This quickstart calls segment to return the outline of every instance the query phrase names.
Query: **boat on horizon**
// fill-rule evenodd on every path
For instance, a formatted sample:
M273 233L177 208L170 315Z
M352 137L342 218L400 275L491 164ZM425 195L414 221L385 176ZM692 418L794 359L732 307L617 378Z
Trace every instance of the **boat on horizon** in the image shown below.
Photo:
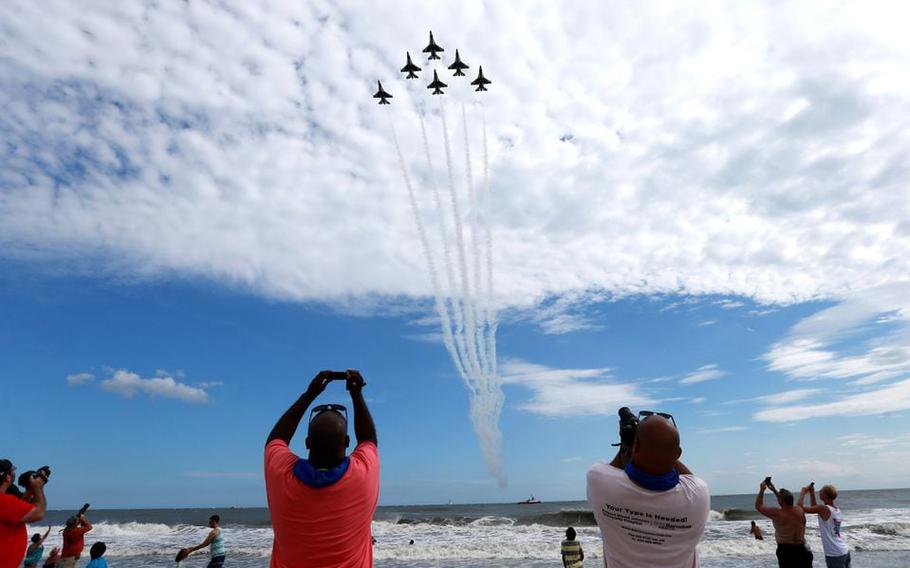
M521 501L516 504L539 504L542 502L538 499L532 494L529 499L522 501Z

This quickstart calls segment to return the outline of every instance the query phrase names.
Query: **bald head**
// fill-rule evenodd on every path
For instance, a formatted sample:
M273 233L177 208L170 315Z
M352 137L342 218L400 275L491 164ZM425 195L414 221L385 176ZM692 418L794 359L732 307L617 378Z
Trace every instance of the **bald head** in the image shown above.
M308 434L305 444L310 451L310 460L327 461L342 460L345 455L345 450L349 444L349 439L347 435L347 421L340 413L333 411L326 411L315 416L309 425Z
M638 468L648 474L657 475L665 474L673 470L681 454L679 434L677 430L669 420L657 415L652 415L641 422L638 427L636 440L633 450L633 461Z

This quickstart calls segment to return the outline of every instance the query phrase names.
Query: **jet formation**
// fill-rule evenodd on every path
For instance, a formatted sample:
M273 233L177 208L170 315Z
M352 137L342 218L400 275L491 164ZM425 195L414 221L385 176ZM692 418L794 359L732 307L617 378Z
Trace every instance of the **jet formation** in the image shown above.
M427 58L430 62L443 59L438 55L446 50L435 42L432 31L429 31L429 43L421 52L428 54ZM406 54L406 63L399 71L405 74L405 79L418 79L422 69L414 63L408 50ZM454 61L447 68L454 71L453 77L465 77L464 71L471 67L462 61L459 50L456 48ZM448 85L439 79L438 71L434 68L432 81L427 85L427 89L432 89L432 95L443 95ZM480 92L487 91L486 86L492 82L484 76L482 66L478 67L478 75L470 84L476 87L475 91ZM372 97L379 99L378 104L390 104L388 99L393 98L391 94L385 91L382 87L381 82L377 81L379 89Z

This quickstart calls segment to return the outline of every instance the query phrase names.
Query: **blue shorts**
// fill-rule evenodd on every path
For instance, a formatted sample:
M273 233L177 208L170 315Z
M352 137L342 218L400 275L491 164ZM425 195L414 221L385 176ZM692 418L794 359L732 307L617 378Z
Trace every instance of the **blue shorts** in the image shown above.
M827 568L851 568L851 559L849 551L846 555L835 557L829 556L825 556L825 560Z

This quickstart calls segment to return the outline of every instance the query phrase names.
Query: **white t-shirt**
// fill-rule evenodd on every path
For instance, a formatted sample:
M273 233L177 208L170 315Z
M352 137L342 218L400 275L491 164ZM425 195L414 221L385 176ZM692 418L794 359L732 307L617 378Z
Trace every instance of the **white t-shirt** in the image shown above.
M841 512L838 508L826 505L830 512L829 520L825 521L820 514L818 517L819 532L822 540L823 549L826 556L837 557L844 556L849 552L849 548L842 538L840 532L843 519Z
M697 568L699 564L696 547L703 533L710 508L710 497L707 483L693 475L681 475L679 485L667 491L659 492L642 488L629 479L625 472L608 464L596 464L587 471L587 499L601 530L606 568Z

